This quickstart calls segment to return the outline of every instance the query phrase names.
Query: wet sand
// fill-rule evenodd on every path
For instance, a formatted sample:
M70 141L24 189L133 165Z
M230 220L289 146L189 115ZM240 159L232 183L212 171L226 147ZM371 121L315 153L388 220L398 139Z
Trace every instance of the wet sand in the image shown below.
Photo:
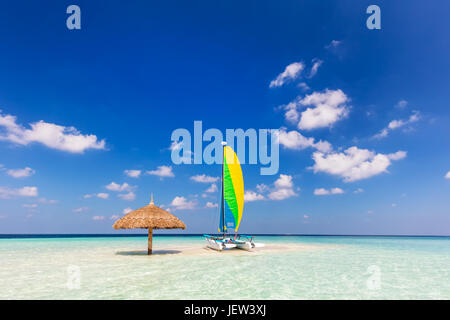
M153 248L153 256L162 255L193 256L200 255L259 255L269 253L276 253L298 251L312 251L328 249L336 247L336 245L306 244L289 244L285 243L281 244L269 244L265 243L265 246L253 249L252 251L248 251L236 248L228 249L221 251L217 251L207 247L206 245L196 245L182 246L184 245L176 246L176 245L157 247ZM115 253L119 255L147 255L147 250L132 250L130 251L120 251Z

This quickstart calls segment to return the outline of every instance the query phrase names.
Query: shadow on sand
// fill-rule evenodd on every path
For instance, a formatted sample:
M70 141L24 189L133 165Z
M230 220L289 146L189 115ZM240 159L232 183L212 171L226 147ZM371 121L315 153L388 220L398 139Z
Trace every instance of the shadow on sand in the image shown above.
M147 251L148 250L142 250L138 251L120 251L116 252L116 255L135 256L148 256ZM153 250L152 255L157 255L176 254L181 253L181 251L177 250Z

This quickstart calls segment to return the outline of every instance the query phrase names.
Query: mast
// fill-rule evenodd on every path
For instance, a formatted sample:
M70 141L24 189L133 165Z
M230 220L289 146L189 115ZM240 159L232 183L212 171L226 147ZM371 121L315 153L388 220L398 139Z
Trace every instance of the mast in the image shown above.
M225 205L224 194L224 172L225 154L225 150L226 142L222 142L223 150L222 172L222 180L221 178L222 184L222 213L221 211L222 217L222 226L223 238L225 239L226 230L224 229L226 228L225 223L225 214L224 210L225 208L224 203Z

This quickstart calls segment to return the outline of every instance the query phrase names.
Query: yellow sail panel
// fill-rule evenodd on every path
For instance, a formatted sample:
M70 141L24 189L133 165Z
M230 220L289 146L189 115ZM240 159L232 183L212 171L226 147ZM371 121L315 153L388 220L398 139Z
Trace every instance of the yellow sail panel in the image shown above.
M231 202L237 203L237 210L231 210L238 212L233 212L235 215L236 224L235 231L237 231L242 217L244 202L244 187L243 176L240 163L238 158L236 154L231 147L224 147L225 155L225 165L229 175L231 179L234 196L235 200Z

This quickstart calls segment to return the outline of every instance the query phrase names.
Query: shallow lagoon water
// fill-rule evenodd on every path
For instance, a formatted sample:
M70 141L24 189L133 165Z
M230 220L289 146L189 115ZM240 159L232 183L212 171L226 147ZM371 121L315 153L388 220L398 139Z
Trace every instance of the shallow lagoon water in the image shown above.
M450 299L450 237L368 237L320 236L261 236L256 238L267 245L265 249L253 253L237 250L222 253L205 249L203 237L198 236L155 236L153 240L155 255L146 256L147 237L90 237L68 238L22 238L0 239L0 299Z

